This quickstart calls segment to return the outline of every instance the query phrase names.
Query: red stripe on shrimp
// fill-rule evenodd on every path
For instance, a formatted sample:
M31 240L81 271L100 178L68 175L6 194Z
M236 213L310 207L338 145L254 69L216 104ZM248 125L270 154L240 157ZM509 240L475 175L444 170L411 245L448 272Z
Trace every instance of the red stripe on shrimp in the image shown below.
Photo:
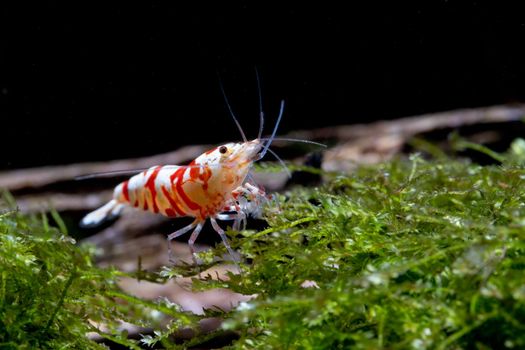
M208 181L211 176L211 171L207 165L198 166L195 162L195 160L193 160L189 165L194 167L190 168L189 176L192 181L197 181L197 179L199 179L204 182L203 183L203 188L206 192L207 191L208 185Z
M181 183L177 183L176 186L176 190L178 194L182 199L187 206L192 210L200 210L201 208L202 207L198 204L194 202L187 196L182 187Z
M167 216L177 216L177 214L180 216L186 216L187 214L181 209L177 203L171 196L167 189L163 186L161 186L161 189L164 196L165 196L172 208L166 208L165 212Z
M192 167L194 168L190 168L190 178L193 180L197 179L199 177L201 169L198 167Z
M212 175L212 174L211 170L207 167L205 169L204 167L203 173L199 175L199 179L203 181L203 187L204 191L207 191L208 189L208 182Z
M166 208L165 211L165 215L169 217L175 217L177 216L176 212L172 209L170 208Z
M150 191L152 199L152 209L154 213L158 213L159 211L156 198L157 192L155 186L155 181L158 175L158 174L162 167L160 166L159 166L154 169L152 173L146 182L145 187L146 188ZM147 210L147 198L145 195L145 201L144 210Z
M128 185L129 181L124 181L122 185L122 193L124 197L127 202L130 202L129 193Z
M173 179L177 179L175 186L176 191L177 193L183 201L186 206L190 209L195 211L201 209L200 205L194 202L187 196L182 187L184 173L187 168L182 167L176 171L171 177L173 181Z

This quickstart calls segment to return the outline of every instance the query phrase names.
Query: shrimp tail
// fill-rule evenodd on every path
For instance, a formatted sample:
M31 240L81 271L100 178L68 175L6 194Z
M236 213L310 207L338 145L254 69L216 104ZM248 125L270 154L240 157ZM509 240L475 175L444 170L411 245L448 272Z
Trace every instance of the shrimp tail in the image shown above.
M88 214L82 219L80 223L81 227L87 228L92 227L98 226L100 224L104 221L115 217L119 215L122 210L124 206L123 204L119 203L114 199L107 203L103 206L93 211Z

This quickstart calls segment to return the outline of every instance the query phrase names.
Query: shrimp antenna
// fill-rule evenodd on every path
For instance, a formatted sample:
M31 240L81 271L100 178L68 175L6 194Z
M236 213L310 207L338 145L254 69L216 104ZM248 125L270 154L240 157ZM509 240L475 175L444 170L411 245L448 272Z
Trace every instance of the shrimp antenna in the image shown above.
M279 162L285 171L289 179L290 178L293 176L283 160L272 150L268 148L268 152L270 152Z
M260 124L257 139L261 139L262 134L264 126L264 114L262 106L262 93L260 79L259 73L257 67L255 67L255 72L256 76L258 93L259 101L259 110Z
M327 145L317 142L308 140L291 138L281 137L275 137L274 136L273 141L282 141L293 142L310 144L315 145L326 148L328 146ZM268 138L262 138L259 140L268 140Z
M223 85L219 75L219 82L220 88L226 103L228 109L232 117L240 132L244 142L247 142L247 139L243 130L234 113L228 99Z
M266 153L268 150L275 136L282 117L284 110L284 100L281 100L280 109L280 111L276 122L272 133L261 153L260 158L263 158Z

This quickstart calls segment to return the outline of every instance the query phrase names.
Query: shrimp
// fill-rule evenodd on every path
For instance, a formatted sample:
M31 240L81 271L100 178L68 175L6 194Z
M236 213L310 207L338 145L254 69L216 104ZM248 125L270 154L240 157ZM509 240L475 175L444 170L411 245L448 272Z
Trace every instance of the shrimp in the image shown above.
M219 235L225 247L235 263L239 261L233 251L223 229L218 225L217 220L234 220L233 229L238 231L242 223L245 228L247 215L259 215L263 203L270 199L263 188L254 183L249 174L255 162L261 159L269 152L277 158L289 174L285 164L269 147L274 140L301 142L326 147L325 145L311 141L275 137L284 109L284 100L281 101L279 113L270 137L263 139L264 115L262 108L262 100L258 73L256 72L259 95L259 129L257 138L249 141L233 112L222 85L220 85L226 104L233 119L241 134L243 141L224 144L209 150L199 156L189 164L180 166L174 165L154 166L117 185L114 190L113 197L107 204L88 214L81 221L81 226L87 227L96 226L108 218L118 216L125 207L129 206L173 218L180 217L194 217L192 223L168 235L168 260L173 261L170 241L192 230L188 243L194 263L198 264L195 252L194 244L208 218L213 228Z
M168 256L172 262L171 240L193 230L188 242L193 260L197 264L194 244L207 219L209 219L214 230L219 234L225 247L234 261L238 262L223 229L218 225L217 220L234 220L233 228L238 230L242 222L245 226L247 215L253 214L268 197L263 189L255 184L248 175L254 163L265 156L274 138L284 111L284 101L281 101L279 114L270 138L262 138L263 114L261 110L259 134L256 139L248 141L226 98L231 114L241 133L243 141L224 144L209 150L199 156L188 165L179 166L175 165L154 166L132 177L116 186L111 200L100 208L86 215L81 221L81 226L88 227L96 226L109 217L118 216L125 207L129 206L173 218L180 217L194 217L194 222L168 235Z

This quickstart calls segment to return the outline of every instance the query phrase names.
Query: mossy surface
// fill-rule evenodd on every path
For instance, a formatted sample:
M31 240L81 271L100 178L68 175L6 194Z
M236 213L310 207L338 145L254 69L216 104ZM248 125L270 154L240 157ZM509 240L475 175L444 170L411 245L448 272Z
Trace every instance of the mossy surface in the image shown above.
M243 269L243 275L222 284L238 292L258 295L254 300L237 307L223 327L240 331L242 335L233 348L304 348L308 349L361 348L439 348L525 348L525 172L525 142L516 140L508 154L496 154L482 147L464 142L455 144L461 148L472 147L491 156L502 164L482 166L467 161L441 157L437 160L426 160L416 154L407 159L361 168L349 176L336 176L320 188L297 188L281 195L277 204L265 210L270 229L262 232L246 232L243 237L234 240L237 248L251 263ZM201 288L208 288L209 283L200 283Z
M229 280L219 281L204 277L193 281L195 290L223 287L255 297L230 311L210 310L202 317L219 316L226 320L216 333L199 335L188 343L175 345L169 337L179 326L195 327L199 317L184 313L168 303L148 303L125 295L114 285L119 271L98 269L90 263L89 252L75 247L63 233L12 213L3 213L0 223L0 323L0 344L16 344L22 340L27 347L57 345L84 348L99 346L81 336L92 328L87 319L114 325L108 332L120 342L136 346L115 330L118 318L158 330L137 344L184 348L208 340L221 332L234 330L239 336L230 347L243 349L266 348L342 349L347 348L454 349L525 348L525 141L516 140L507 154L497 154L465 142L459 146L474 148L494 158L498 165L483 166L438 154L432 161L416 155L374 166L360 167L351 175L327 174L327 183L316 188L297 187L279 195L263 211L269 227L263 231L228 232L232 244L245 260L242 275L231 275ZM191 275L195 267L167 267L157 273L137 272L141 277L161 281L177 275ZM160 328L149 315L154 308L175 318L168 328ZM214 257L226 255L224 247L219 243L214 249L200 254L205 266L216 263ZM29 337L30 331L40 336Z
M117 279L125 274L113 269L100 269L92 263L93 249L89 247L78 247L65 231L65 226L57 214L53 213L56 226L61 227L62 231L49 225L46 216L38 217L28 217L20 214L15 210L4 210L0 215L0 349L101 349L105 346L87 337L88 332L98 333L104 340L130 348L139 348L138 343L129 339L122 325L122 320L143 327L160 327L159 316L163 314L176 318L169 326L175 328L194 325L198 318L183 312L175 305L166 300L146 301L134 298L122 292L117 284ZM14 208L13 201L6 195L7 202Z

